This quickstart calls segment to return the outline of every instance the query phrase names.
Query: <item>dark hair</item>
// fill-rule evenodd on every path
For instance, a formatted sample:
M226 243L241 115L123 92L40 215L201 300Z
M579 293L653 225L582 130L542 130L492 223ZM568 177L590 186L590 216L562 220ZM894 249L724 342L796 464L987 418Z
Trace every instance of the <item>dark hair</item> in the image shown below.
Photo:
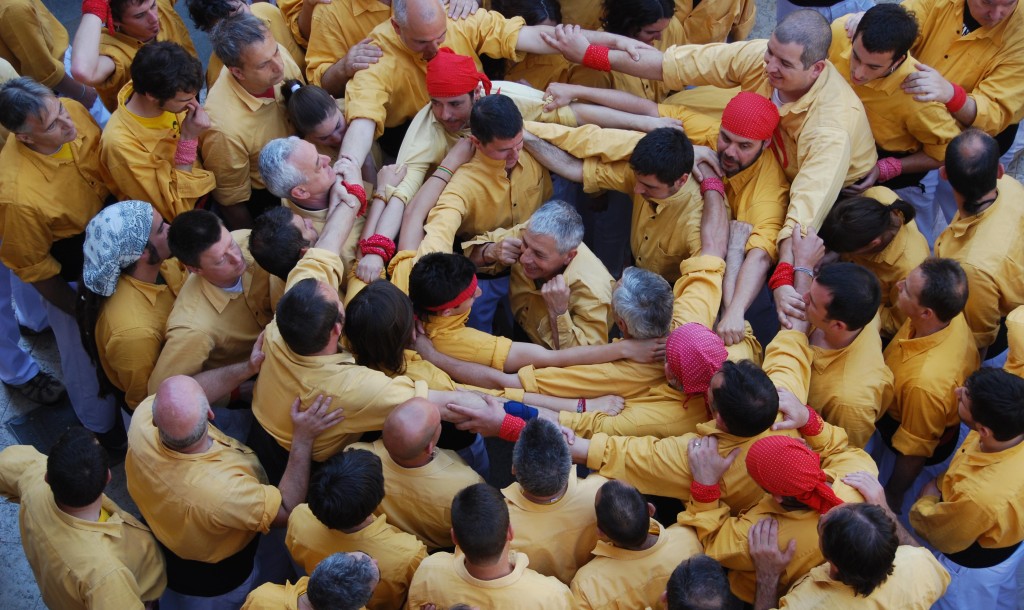
M980 206L979 200L997 187L1000 151L997 141L987 134L976 128L968 128L954 138L947 147L945 162L945 169L948 180L953 189L964 198L963 208L968 215L976 214Z
M489 565L498 561L506 543L509 526L509 512L503 496L498 490L484 483L477 483L463 489L454 497L451 508L452 528L460 549L471 563Z
M26 131L29 118L35 118L41 124L45 119L47 98L55 96L52 90L42 85L29 77L18 77L0 84L0 123L10 131L17 133Z
M295 212L283 206L276 206L269 209L254 219L249 239L249 249L252 256L263 269L284 280L303 256L303 249L313 245L303 238L301 231L291 223Z
M199 268L201 255L221 239L223 223L214 213L206 210L190 210L178 215L171 223L168 233L168 243L171 253L186 265Z
M914 14L898 4L878 4L864 13L856 29L853 40L860 36L861 43L869 53L891 52L893 61L898 60L906 55L918 36L919 28Z
M428 309L447 303L468 287L476 273L476 267L469 259L460 254L444 253L439 252L426 254L416 262L411 271L409 279L409 297L418 316L425 321L428 316L435 314Z
M362 449L351 449L335 454L311 475L307 495L307 502L310 510L319 521L331 529L342 530L357 526L370 516L384 498L385 490L381 459L375 453Z
M222 20L234 14L237 9L234 0L187 0L187 6L189 15L197 27L202 31L209 33L214 26ZM242 1L248 4L248 0L240 0Z
M275 318L282 337L287 345L294 353L305 356L314 354L324 349L330 339L330 333L336 323L341 323L344 327L345 317L336 304L331 302L320 293L319 282L311 277L299 281L284 293L278 304Z
M617 480L610 480L601 486L595 506L598 528L617 545L629 548L639 547L645 542L649 531L650 519L646 500L635 487Z
M899 543L896 523L881 507L866 503L846 503L833 509L824 517L820 534L821 551L826 560L832 563L838 571L838 580L854 589L855 595L868 596L891 575Z
M795 43L803 48L800 59L804 69L809 69L814 63L827 59L832 38L831 28L828 21L819 12L809 9L800 9L787 15L774 29L773 34L778 42L784 44Z
M660 20L673 17L675 6L673 0L603 0L603 13L601 19L603 29L607 32L635 39L641 29L655 23Z
M109 457L93 433L80 426L74 426L65 431L51 449L47 459L46 476L55 501L59 504L74 508L84 507L95 501L103 492L108 481L109 465Z
M126 11L131 7L142 5L147 0L110 0L109 3L113 19L118 21L122 20Z
M983 367L974 372L965 382L965 388L970 399L970 413L975 422L991 429L996 440L1001 442L1009 440L1024 433L1024 380L1002 369Z
M778 413L778 394L774 384L764 371L749 359L736 362L726 360L719 372L722 376L722 382L719 387L712 390L714 406L731 434L742 437L752 437L765 431L774 423Z
M238 68L242 67L242 59L247 49L252 45L262 43L267 37L271 35L266 24L259 18L251 14L241 13L223 19L217 23L210 33L210 39L215 53L221 60L225 66Z
M536 26L549 19L557 24L562 22L562 12L558 0L492 0L491 9L500 13L507 18L519 17L523 18L527 26ZM505 76L508 70L514 63L502 58L492 58L486 55L479 55L484 71L492 81L499 80L505 80Z
M858 330L870 323L878 311L881 301L881 288L877 277L869 270L854 263L838 262L821 267L814 281L831 292L831 301L825 309L828 319L843 322L850 331Z
M296 79L285 80L281 87L281 93L287 109L289 121L299 137L304 137L316 128L334 112L338 109L336 104L337 100L321 87L314 85L306 85Z
M404 350L411 340L414 328L414 315L409 297L393 284L386 281L375 281L363 288L347 305L347 321L344 330L357 364L380 371L390 376L402 374L406 370Z
M470 129L472 134L483 146L497 139L506 140L514 138L523 131L523 119L520 111L510 97L500 94L494 94L480 97L474 104L470 114Z
M931 309L941 322L948 322L964 310L968 297L968 281L966 275L961 266L957 260L946 258L929 257L919 265L924 281L918 300L921 306Z
M134 91L138 94L148 94L156 98L161 105L175 97L179 92L198 93L203 85L202 63L177 43L166 41L159 41L146 44L139 49L131 63L130 72Z
M826 247L833 252L842 253L856 252L891 230L899 228L914 219L916 212L914 206L898 198L890 205L886 205L873 198L864 196L855 196L838 200L828 214L819 233Z
M693 169L694 155L692 143L681 130L666 127L656 129L650 132L639 141L632 152L629 162L635 173L641 175L653 175L661 182L670 186Z
M727 607L731 600L729 583L724 570L717 560L703 554L697 554L683 561L676 567L668 580L666 592L668 610L720 610Z
M554 496L566 489L572 467L572 462L569 448L558 426L552 422L538 418L528 421L514 446L512 460L515 478L525 491L535 496L542 497Z

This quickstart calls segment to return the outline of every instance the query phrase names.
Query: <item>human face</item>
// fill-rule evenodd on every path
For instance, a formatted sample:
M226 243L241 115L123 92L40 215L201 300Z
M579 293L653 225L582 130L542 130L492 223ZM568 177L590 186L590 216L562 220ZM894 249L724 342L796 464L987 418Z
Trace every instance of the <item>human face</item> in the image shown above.
M1011 15L1014 11L1017 5L1017 0L966 0L966 3L970 10L971 15L984 27L994 27Z
M305 183L295 187L306 192L297 194L293 189L293 196L306 195L301 199L318 199L326 195L331 189L335 181L336 175L328 155L319 154L315 146L307 141L301 141L289 159L295 168L302 172L306 179Z
M972 430L976 430L976 424L971 414L971 409L972 401L966 386L955 388L955 395L957 399L958 409L958 414L963 423Z
M532 280L547 280L562 272L574 256L576 251L572 250L564 254L559 252L556 241L553 236L537 234L527 229L522 236L523 248L519 261L525 275Z
M863 35L857 35L853 41L850 59L850 74L851 82L855 85L862 85L876 79L882 78L890 74L895 68L897 64L891 52L886 51L872 53L865 48L862 42Z
M494 160L505 160L505 171L510 171L518 162L520 153L523 149L524 141L523 133L521 132L514 137L509 139L495 139L486 144L480 144L475 140L481 153L487 157Z
M804 296L804 301L806 305L805 313L807 321L818 328L825 328L828 323L827 308L831 303L832 297L832 293L826 288L813 281L811 287Z
M670 18L662 18L655 22L642 27L637 33L635 37L640 42L651 45L655 42L661 40L663 31L667 28L670 22Z
M165 260L171 256L167 239L169 225L158 212L154 208L151 229L147 245L147 249L151 247L153 252L155 252L157 260L153 261L151 256L150 264L154 264L161 261Z
M263 40L251 45L244 50L241 56L241 67L231 68L231 72L249 93L261 93L283 81L284 73L284 68L278 43L269 33L265 32Z
M159 106L162 110L176 114L186 110L196 99L196 92L177 92L174 98L165 101Z
M137 3L126 6L120 20L114 18L114 25L121 33L146 43L156 38L160 31L160 24L156 0L143 0Z
M203 277L212 284L221 288L228 288L234 286L246 269L246 262L240 247L234 240L226 228L222 226L220 240L201 254L199 258L199 267L192 271Z
M897 282L897 306L901 312L911 318L917 317L921 313L924 308L920 305L919 298L925 282L923 274L919 268L914 268L906 278Z
M673 185L668 185L662 182L654 174L636 174L636 184L633 190L634 193L646 199L665 199L676 193L684 180L682 178Z
M818 62L805 69L801 60L804 47L794 42L784 44L779 42L773 34L768 43L768 47L764 57L765 66L764 70L770 85L782 93L798 96L803 95L814 83L824 66L824 62Z
M769 143L769 140L754 140L736 135L722 128L719 132L717 147L720 164L727 177L732 177L750 166L757 161Z
M403 43L413 54L419 54L423 60L428 61L434 57L445 40L447 22L444 12L440 10L434 10L426 19L422 13L417 15L415 10L410 7L407 26L402 27L392 18L392 24Z
M339 148L347 128L347 124L342 113L335 108L328 116L306 135L305 139L316 146L325 146L334 149Z
M37 116L29 116L26 121L27 128L24 132L16 134L16 138L38 152L49 154L58 151L63 144L73 141L77 136L77 129L66 109L55 96L49 96L44 100L42 112Z
M319 235L316 229L313 225L312 221L297 214L293 214L291 221L291 224L300 231L303 239L311 246L316 242L319 237Z
M469 119L473 104L473 94L469 93L460 96L440 98L430 97L431 111L435 119L440 122L449 133L457 133L469 126Z

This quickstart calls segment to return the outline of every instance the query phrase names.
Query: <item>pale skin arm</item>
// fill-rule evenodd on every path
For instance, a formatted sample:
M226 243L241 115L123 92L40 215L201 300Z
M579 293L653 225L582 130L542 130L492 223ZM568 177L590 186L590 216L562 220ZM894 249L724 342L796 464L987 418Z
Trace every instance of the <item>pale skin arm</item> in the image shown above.
M638 59L642 50L654 50L651 46L634 39L604 32L584 30L577 26L552 26L536 25L534 26L524 26L520 31L516 46L516 51L535 54L556 54L562 51L555 46L551 44L549 39L557 35L557 28L575 28L574 32L588 44L592 44L604 46L618 50L633 60Z
M926 172L941 167L943 162L935 159L929 156L922 150L900 159L904 175L919 172ZM876 164L863 179L841 190L844 195L857 195L878 183L879 171Z
M305 411L299 411L300 399L296 398L291 407L291 416L294 428L293 440L287 463L279 485L282 501L277 514L270 525L276 528L286 526L291 512L295 506L305 501L309 478L313 442L319 434L344 420L342 408L329 411L332 398L321 395Z
M867 502L883 508L896 525L898 538L901 545L920 546L916 538L905 529L887 503L885 491L875 476L865 471L858 471L844 476L843 481L861 493Z
M560 83L550 83L546 91L546 99L552 100L545 104L544 111L553 111L568 104L579 124L595 124L603 127L635 130L648 132L660 127L681 127L681 122L676 119L660 117L656 103L622 91L587 87Z
M374 197L369 209L361 238L366 239L375 234L379 234L391 239L395 239L401 226L405 205L400 199L393 197L385 206L382 198ZM379 278L384 265L383 259L378 254L368 254L360 257L356 271L356 275L364 282L369 283ZM385 187L398 185L405 174L405 168L391 165L383 167L378 175L378 189L382 192Z
M436 170L426 180L404 209L397 251L417 250L425 235L424 225L429 212L436 204L438 199L451 178ZM473 157L476 149L468 138L463 138L456 142L443 159L441 164L454 172Z
M597 364L623 359L628 359L640 362L656 362L664 359L665 338L638 341L634 340L625 340L603 345L569 347L561 350L551 350L536 344L520 342L513 343L504 367L505 372L513 373L523 367L532 364L537 368L554 367L564 367L576 365Z
M771 261L767 253L759 248L755 248L750 250L742 260L735 282L735 286L732 297L726 305L716 329L727 345L734 345L743 339L745 313L760 291L766 280ZM727 263L727 281L728 279L729 267Z
M82 83L93 86L103 83L115 71L115 63L108 57L100 54L100 43L102 31L106 26L98 16L91 14L84 14L72 43L72 60L71 65L73 78Z
M358 171L348 159L342 159L336 164L336 168L344 168L342 173L347 173L348 177L342 176L338 177L331 191L328 215L323 229L314 247L340 254L355 223L356 215L360 206L358 199L347 191L341 183L342 179L348 180L352 175L352 171L358 176Z
M583 183L583 161L571 155L552 144L524 130L524 141L525 147L535 159L550 171L572 182Z
M608 53L611 70L651 80L663 80L662 60L664 55L659 51L650 47L637 47L634 55L614 48ZM610 46L596 40L591 40L581 32L579 26L559 25L550 30L540 32L541 37L547 46L562 54L568 61L580 64L590 43Z
M353 160L358 165L362 165L368 154L372 145L376 129L376 124L372 119L364 118L354 118L350 122L344 137L338 157L344 156Z
M780 597L778 589L781 577L796 551L796 540L790 540L785 551L779 550L778 533L778 522L771 518L765 518L754 524L748 533L748 546L751 559L755 566L756 582L756 591L754 605L754 610L767 610L778 607Z

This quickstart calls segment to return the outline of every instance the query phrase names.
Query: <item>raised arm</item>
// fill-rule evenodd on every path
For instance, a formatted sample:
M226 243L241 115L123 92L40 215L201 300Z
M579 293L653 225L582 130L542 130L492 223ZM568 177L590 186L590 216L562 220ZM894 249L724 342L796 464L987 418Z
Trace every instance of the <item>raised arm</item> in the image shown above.
M583 161L573 156L554 145L532 134L528 131L524 131L524 143L526 148L534 158L550 171L572 182L582 183L584 175Z
M106 25L106 16L110 9L108 3L102 0L98 2L94 0L83 7L83 15L72 45L72 57L71 64L72 76L79 82L94 86L103 83L115 71L115 63L108 57L100 54L100 43L103 29Z

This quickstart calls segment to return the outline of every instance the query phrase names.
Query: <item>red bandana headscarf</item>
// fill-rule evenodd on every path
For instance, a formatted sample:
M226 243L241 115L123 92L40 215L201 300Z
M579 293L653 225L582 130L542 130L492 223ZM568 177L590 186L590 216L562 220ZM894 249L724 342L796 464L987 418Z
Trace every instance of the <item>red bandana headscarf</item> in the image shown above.
M798 439L784 436L768 436L753 443L746 456L747 471L758 484L771 494L792 497L821 514L825 514L832 508L843 503L826 483L827 477L820 467L820 457Z
M701 394L707 391L712 377L720 370L728 355L723 342L719 336L699 323L691 322L679 327L669 335L666 346L666 362L671 373L682 386L685 394Z
M721 127L727 131L738 136L754 140L771 140L773 151L784 167L788 164L783 143L778 128L780 121L780 117L777 106L769 99L756 93L746 91L742 91L732 98L723 111Z
M426 84L429 96L439 98L457 97L474 91L479 83L483 83L485 94L489 94L491 89L491 82L486 75L478 71L472 58L454 53L450 48L440 48L436 56L427 63Z

